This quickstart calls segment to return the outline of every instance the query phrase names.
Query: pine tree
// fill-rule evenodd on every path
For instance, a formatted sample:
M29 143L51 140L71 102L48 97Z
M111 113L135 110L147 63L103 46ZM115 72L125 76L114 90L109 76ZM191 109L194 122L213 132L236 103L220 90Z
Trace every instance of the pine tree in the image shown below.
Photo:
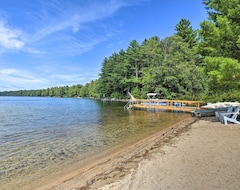
M181 19L179 23L176 25L175 30L177 31L176 35L181 36L183 38L184 42L188 43L190 48L191 48L196 45L197 40L196 39L196 31L195 31L192 29L190 21L186 19Z

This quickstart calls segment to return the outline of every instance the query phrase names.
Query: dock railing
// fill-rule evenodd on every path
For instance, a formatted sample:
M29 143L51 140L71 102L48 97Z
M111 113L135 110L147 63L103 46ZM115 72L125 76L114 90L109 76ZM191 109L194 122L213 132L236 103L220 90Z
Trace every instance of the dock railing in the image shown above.
M136 109L154 109L170 111L179 111L190 112L197 109L200 109L201 104L204 104L204 101L199 101L181 100L176 100L158 99L136 99L136 100L131 102L131 108Z

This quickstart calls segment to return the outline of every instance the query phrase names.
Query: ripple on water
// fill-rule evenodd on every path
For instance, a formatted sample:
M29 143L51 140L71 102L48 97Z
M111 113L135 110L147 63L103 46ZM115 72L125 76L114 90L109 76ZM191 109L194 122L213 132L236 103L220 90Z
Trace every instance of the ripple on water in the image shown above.
M124 103L120 102L104 102L86 99L54 98L6 97L0 97L0 113L1 117L0 132L0 178L1 190L16 188L20 189L31 181L37 180L45 175L49 175L53 172L59 171L61 167L67 163L74 164L75 161L80 161L88 156L105 150L111 147L132 141L131 142L152 134L189 116L186 114L180 114L160 112L133 111L127 112L123 110Z

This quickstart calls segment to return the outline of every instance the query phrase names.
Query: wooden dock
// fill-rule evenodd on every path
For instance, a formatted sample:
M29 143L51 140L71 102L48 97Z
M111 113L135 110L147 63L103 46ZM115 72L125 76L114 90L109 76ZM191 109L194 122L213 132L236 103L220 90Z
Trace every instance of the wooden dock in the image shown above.
M134 101L129 102L129 106L128 104L129 109L153 109L167 111L177 111L190 112L195 110L200 109L201 104L205 103L202 101L198 101L180 100L175 100L157 99L137 99Z

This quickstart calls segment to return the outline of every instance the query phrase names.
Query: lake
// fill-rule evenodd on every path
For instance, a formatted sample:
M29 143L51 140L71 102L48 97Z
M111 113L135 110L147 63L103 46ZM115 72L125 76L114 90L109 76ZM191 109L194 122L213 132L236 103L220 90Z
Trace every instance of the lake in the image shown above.
M0 97L0 190L17 189L21 189L24 185L37 180L45 175L50 175L68 165L88 158L95 154L123 144L133 143L162 130L171 125L188 117L190 114L166 112L160 112L137 110L127 111L123 108L126 103L122 102L106 102L98 100L79 98L20 97Z

